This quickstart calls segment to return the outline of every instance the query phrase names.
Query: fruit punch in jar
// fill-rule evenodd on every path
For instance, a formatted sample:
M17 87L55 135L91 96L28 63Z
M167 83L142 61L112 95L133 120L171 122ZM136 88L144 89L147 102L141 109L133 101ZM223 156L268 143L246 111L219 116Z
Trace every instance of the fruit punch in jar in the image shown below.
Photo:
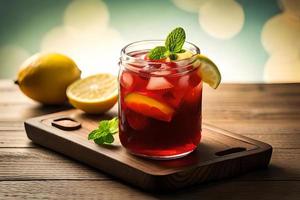
M184 42L185 38L185 34L182 28L178 28L170 33L166 41L142 41L133 43L126 46L122 51L120 66L119 80L120 84L119 90L119 135L122 145L131 153L137 155L155 159L171 159L181 157L193 151L199 143L201 138L201 129L202 87L202 76L200 68L202 65L199 58L200 49L189 42ZM178 35L182 37L177 39Z

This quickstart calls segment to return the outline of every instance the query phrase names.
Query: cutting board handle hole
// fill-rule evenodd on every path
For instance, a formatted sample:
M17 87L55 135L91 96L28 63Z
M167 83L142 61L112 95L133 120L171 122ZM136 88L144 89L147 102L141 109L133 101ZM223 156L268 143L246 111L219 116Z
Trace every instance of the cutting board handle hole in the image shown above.
M59 129L67 131L71 131L76 130L81 128L81 123L69 117L60 117L55 119L54 119L51 124L55 127Z
M246 151L246 148L242 147L235 147L233 148L227 149L222 151L216 152L215 155L219 156L223 156L231 154L240 152L245 151Z

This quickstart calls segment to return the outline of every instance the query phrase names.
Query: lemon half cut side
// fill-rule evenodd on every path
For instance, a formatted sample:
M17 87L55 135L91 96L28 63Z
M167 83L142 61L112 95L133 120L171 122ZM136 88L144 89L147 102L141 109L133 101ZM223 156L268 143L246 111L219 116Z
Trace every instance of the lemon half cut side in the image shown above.
M118 84L117 77L109 74L97 74L77 81L70 85L67 89L67 96L70 102L73 106L86 112L92 114L98 114L103 113L107 111L114 106L117 101L118 93Z

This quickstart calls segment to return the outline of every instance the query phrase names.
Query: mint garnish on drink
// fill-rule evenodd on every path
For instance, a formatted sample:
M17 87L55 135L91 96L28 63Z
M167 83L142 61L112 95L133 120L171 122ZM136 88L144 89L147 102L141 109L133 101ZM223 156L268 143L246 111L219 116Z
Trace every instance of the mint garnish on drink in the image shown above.
M158 46L156 47L149 52L148 57L152 60L158 60L166 58L165 53L166 55L167 50L166 47L162 46Z
M153 60L157 60L164 59L168 57L172 60L176 60L178 56L177 57L177 53L181 53L185 51L182 48L184 44L186 37L186 35L184 29L180 27L177 28L175 28L167 37L165 41L165 46L158 46L152 49L148 54L149 59Z

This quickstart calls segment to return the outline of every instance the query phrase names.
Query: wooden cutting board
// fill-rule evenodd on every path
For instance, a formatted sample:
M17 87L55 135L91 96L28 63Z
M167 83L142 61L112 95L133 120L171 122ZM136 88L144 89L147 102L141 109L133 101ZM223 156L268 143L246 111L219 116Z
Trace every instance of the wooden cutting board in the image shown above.
M195 151L188 156L178 159L166 161L158 161L137 157L130 154L121 146L117 135L115 142L111 145L98 145L86 139L89 132L97 127L99 120L105 119L109 119L117 115L116 109L113 109L104 115L98 116L89 115L75 109L73 110L65 111L30 119L25 122L25 127L28 138L34 142L87 164L133 185L149 191L160 191L173 190L209 181L236 176L255 169L267 167L271 158L272 150L271 146L262 142L238 135L229 132L203 123L202 139L201 143Z

